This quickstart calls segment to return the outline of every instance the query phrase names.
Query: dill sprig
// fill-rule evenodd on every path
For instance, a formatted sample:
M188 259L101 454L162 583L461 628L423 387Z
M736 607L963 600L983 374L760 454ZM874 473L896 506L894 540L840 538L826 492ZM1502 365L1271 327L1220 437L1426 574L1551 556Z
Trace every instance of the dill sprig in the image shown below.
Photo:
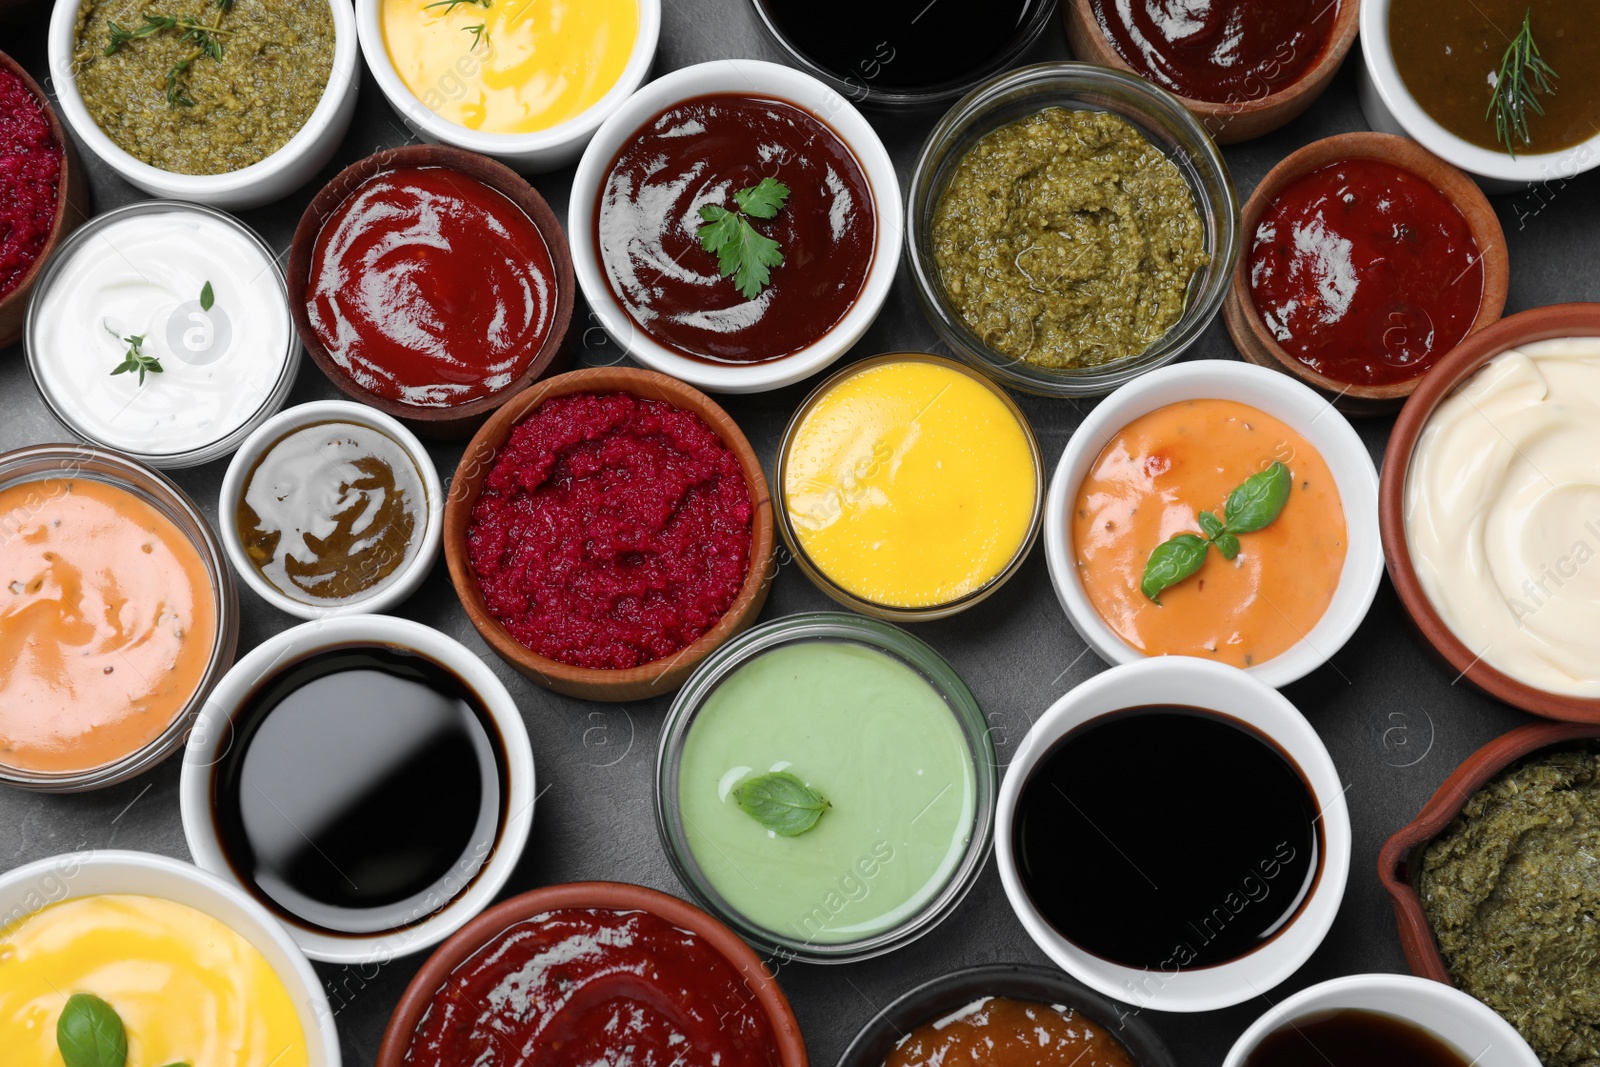
M1492 98L1485 117L1494 116L1497 140L1503 143L1512 159L1516 157L1516 140L1527 146L1532 144L1529 128L1529 111L1542 116L1545 112L1537 95L1555 93L1553 81L1559 77L1542 57L1531 32L1531 8L1526 11L1521 31L1510 43L1505 51L1493 89Z
M480 23L478 24L461 27L464 32L470 32L473 37L473 42L469 49L474 51L483 44L487 31L486 23Z
M444 8L443 15L448 15L458 6L465 4L475 4L485 9L489 8L492 0L433 0L435 1L424 5L424 10L429 10L440 7Z

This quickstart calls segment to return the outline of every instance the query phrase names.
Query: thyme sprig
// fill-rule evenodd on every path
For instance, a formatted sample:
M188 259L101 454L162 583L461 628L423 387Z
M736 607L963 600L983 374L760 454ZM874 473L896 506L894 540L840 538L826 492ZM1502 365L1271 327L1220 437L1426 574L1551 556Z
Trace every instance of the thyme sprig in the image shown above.
M1516 140L1527 146L1532 144L1529 128L1529 111L1542 116L1545 112L1538 98L1538 94L1555 94L1553 80L1559 77L1543 58L1531 33L1531 8L1526 11L1521 30L1506 48L1493 88L1492 99L1484 118L1494 117L1497 140L1504 144L1512 159L1516 158Z
M141 13L142 23L133 29L126 28L111 20L107 21L108 43L103 54L109 56L134 41L167 31L177 31L180 43L190 45L191 51L170 68L165 79L165 95L170 108L195 106L187 92L185 78L193 63L203 56L220 62L225 52L220 35L232 32L219 25L222 15L231 11L233 0L214 0L214 6L218 8L218 23L206 23L194 16L178 16L146 12Z
M473 37L473 42L469 49L474 51L483 44L487 33L487 27L485 23L478 24L462 27L463 32L470 32Z
M110 372L112 376L137 371L139 376L139 384L143 386L146 373L162 373L163 369L157 357L143 353L142 347L147 335L121 336L107 324L104 324L107 331L120 342L128 345L123 362Z

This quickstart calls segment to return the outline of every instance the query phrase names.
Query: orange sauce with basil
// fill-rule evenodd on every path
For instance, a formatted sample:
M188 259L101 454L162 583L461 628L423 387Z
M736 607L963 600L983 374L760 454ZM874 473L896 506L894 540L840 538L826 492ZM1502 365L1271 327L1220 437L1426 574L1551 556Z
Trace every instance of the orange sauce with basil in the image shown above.
M86 478L48 478L0 489L0 764L37 772L79 772L111 763L138 750L166 729L199 687L211 654L217 626L215 595L203 560L186 536L153 506L126 489Z
M1082 585L1098 613L1127 643L1148 655L1182 654L1249 668L1281 654L1312 630L1332 600L1347 550L1346 526L1338 489L1324 460L1302 436L1280 421L1253 407L1232 401L1196 400L1169 405L1134 420L1108 441L1079 488L1071 521L1072 544ZM1139 588L1150 551L1179 533L1199 533L1198 512L1208 510L1220 517L1229 492L1276 460L1286 464L1293 476L1293 490L1279 517L1265 529L1240 536L1241 552L1231 563L1213 548L1198 573L1162 592L1160 606L1145 597Z

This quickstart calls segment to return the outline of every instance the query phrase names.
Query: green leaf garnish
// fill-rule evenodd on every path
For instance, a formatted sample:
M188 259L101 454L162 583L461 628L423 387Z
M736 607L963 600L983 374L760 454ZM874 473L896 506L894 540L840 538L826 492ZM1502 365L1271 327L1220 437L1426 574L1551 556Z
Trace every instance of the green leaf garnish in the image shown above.
M476 50L483 42L487 32L487 28L485 23L478 24L462 27L463 32L470 32L474 38L469 50Z
M1512 160L1516 158L1516 139L1526 146L1532 144L1528 123L1528 110L1539 115L1546 113L1537 97L1539 93L1554 94L1553 80L1560 77L1543 59L1531 32L1531 8L1526 10L1521 30L1507 46L1494 82L1490 102L1484 118L1494 117L1497 141L1503 143Z
M785 204L790 192L787 186L768 176L755 186L736 191L733 198L739 210L735 212L718 205L703 205L698 212L705 223L697 230L703 249L718 256L720 275L725 278L732 276L740 293L748 299L754 299L770 282L770 270L783 264L784 258L778 242L757 232L749 218L768 219L775 217Z
M57 1045L66 1067L125 1067L128 1049L127 1035L120 1017L108 1003L93 994L77 993L70 997L57 1022Z
M1205 536L1189 533L1179 534L1157 547L1148 558L1141 584L1142 593L1159 606L1159 594L1196 573L1204 563L1209 549L1214 545L1226 560L1235 560L1242 548L1237 535L1258 532L1277 519L1288 501L1293 482L1290 470L1280 462L1275 462L1248 479L1227 496L1221 520L1213 513L1203 510L1196 518Z
M781 770L748 777L733 789L733 797L743 810L768 830L780 836L791 837L800 835L813 828L831 803L793 774Z
M202 289L199 300L202 310L208 311L213 307L214 301L214 292L211 282L207 279Z
M123 337L106 325L106 330L115 338L129 346L122 362L110 372L113 376L134 371L139 372L139 384L143 386L146 373L164 373L158 357L142 354L142 346L146 335L134 335Z
M437 0L424 5L424 10L443 7L442 15L448 15L458 6L465 4L475 4L486 9L490 8L491 0Z
M143 12L141 25L130 31L111 20L107 20L108 42L103 54L109 56L130 42L167 30L181 30L179 41L193 49L188 56L176 62L166 73L165 94L170 108L194 106L194 102L187 94L183 79L194 61L202 56L221 61L224 55L222 40L216 35L232 32L220 26L221 16L231 11L232 0L216 0L219 24L207 24L192 16L181 17Z

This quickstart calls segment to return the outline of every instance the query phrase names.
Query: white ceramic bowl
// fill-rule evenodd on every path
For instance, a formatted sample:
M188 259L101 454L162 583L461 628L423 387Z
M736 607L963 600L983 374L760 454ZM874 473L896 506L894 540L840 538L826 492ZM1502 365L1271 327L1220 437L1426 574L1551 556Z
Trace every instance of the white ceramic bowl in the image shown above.
M1144 1009L1178 1012L1210 1011L1236 1005L1267 992L1292 975L1320 945L1336 917L1346 886L1353 839L1340 775L1316 731L1284 696L1237 668L1185 657L1162 657L1113 668L1081 684L1057 701L1030 729L1009 766L998 797L995 855L1005 893L1026 931L1048 956L1077 980L1102 994ZM1038 912L1021 883L1013 843L1015 811L1022 789L1036 765L1061 737L1095 718L1127 709L1162 705L1197 707L1227 714L1273 740L1297 765L1310 785L1321 819L1325 848L1319 877L1297 913L1271 940L1243 957L1221 964L1186 971L1132 968L1105 960L1064 939Z
M1286 651L1249 669L1249 673L1272 687L1281 687L1304 677L1337 653L1360 625L1374 600L1384 565L1377 510L1378 476L1364 444L1344 416L1307 386L1277 371L1231 360L1196 360L1154 370L1117 389L1090 412L1070 439L1048 489L1043 524L1047 564L1056 593L1075 630L1107 663L1124 664L1148 658L1124 641L1102 618L1084 591L1071 544L1070 517L1079 486L1108 440L1133 420L1168 404L1193 399L1224 399L1251 405L1276 417L1301 434L1322 455L1335 479L1345 516L1348 546L1337 590L1318 624Z
M310 1067L341 1067L341 1052L333 1014L320 980L287 932L262 906L234 886L190 864L148 853L118 850L93 850L41 859L0 874L0 935L30 914L47 905L99 894L135 894L165 899L194 908L224 923L259 950L285 987L293 1003L307 1043Z
M1358 83L1358 97L1369 126L1376 131L1410 137L1431 152L1476 177L1488 193L1516 192L1531 183L1566 180L1600 165L1600 135L1560 152L1532 154L1519 152L1515 159L1503 151L1492 151L1463 140L1432 118L1415 99L1400 76L1390 47L1389 26L1390 0L1361 0L1360 35L1363 63Z
M1305 1018L1343 1009L1368 1011L1407 1021L1454 1050L1475 1067L1541 1067L1538 1057L1511 1025L1484 1004L1446 984L1408 975L1370 974L1338 978L1309 987L1277 1004L1260 1018L1235 1042L1222 1067L1241 1067L1266 1035Z
M448 120L431 110L403 83L389 56L379 17L380 0L356 0L355 20L365 61L390 105L406 126L427 142L447 144L489 156L522 173L541 173L568 166L578 159L597 130L639 87L649 73L656 54L661 24L661 0L639 0L640 26L632 52L616 84L593 105L572 118L547 129L525 134L482 133Z
M526 729L510 693L477 655L444 634L416 622L383 615L344 615L304 623L270 637L236 663L215 689L196 720L187 744L179 787L180 809L185 838L197 864L256 897L255 889L242 883L225 856L218 834L212 800L214 769L233 741L232 719L259 683L288 664L333 646L360 644L390 645L418 652L452 671L479 695L503 743L507 774L506 818L494 849L467 885L444 906L403 929L368 935L336 934L294 922L284 923L295 941L309 958L324 962L362 965L380 963L428 949L452 934L488 905L505 885L523 851L532 825L536 791L534 762Z
M424 582L440 552L444 504L442 485L436 467L420 440L397 420L373 408L353 402L336 400L311 402L286 409L263 423L244 440L226 470L219 498L217 527L229 561L248 587L273 606L300 619L315 619L338 615L385 612L406 599ZM376 429L398 443L414 461L427 493L427 518L418 552L402 571L378 592L330 606L321 606L294 599L272 584L250 561L233 518L246 487L245 479L267 449L282 438L307 425L332 422L351 423Z
M830 365L859 340L877 316L892 288L903 236L904 211L897 174L883 143L864 117L838 93L807 73L768 62L742 59L707 62L676 70L642 87L599 128L577 167L570 199L567 232L580 289L607 335L639 363L712 392L752 394L796 383ZM599 191L619 150L651 119L668 108L689 99L715 93L734 93L777 98L803 109L831 128L853 152L871 186L876 214L876 240L871 268L853 307L827 334L806 348L780 359L745 365L706 362L686 357L660 344L636 327L615 297L605 277L594 237L594 215Z
M328 84L307 122L286 144L259 162L235 171L212 175L189 175L163 170L139 160L118 146L91 118L75 84L73 52L79 0L56 0L48 32L48 61L60 111L82 145L112 168L120 177L152 196L191 201L229 210L249 209L283 198L313 177L331 158L346 134L355 109L359 84L358 48L355 19L348 0L329 0L335 28L335 50Z

